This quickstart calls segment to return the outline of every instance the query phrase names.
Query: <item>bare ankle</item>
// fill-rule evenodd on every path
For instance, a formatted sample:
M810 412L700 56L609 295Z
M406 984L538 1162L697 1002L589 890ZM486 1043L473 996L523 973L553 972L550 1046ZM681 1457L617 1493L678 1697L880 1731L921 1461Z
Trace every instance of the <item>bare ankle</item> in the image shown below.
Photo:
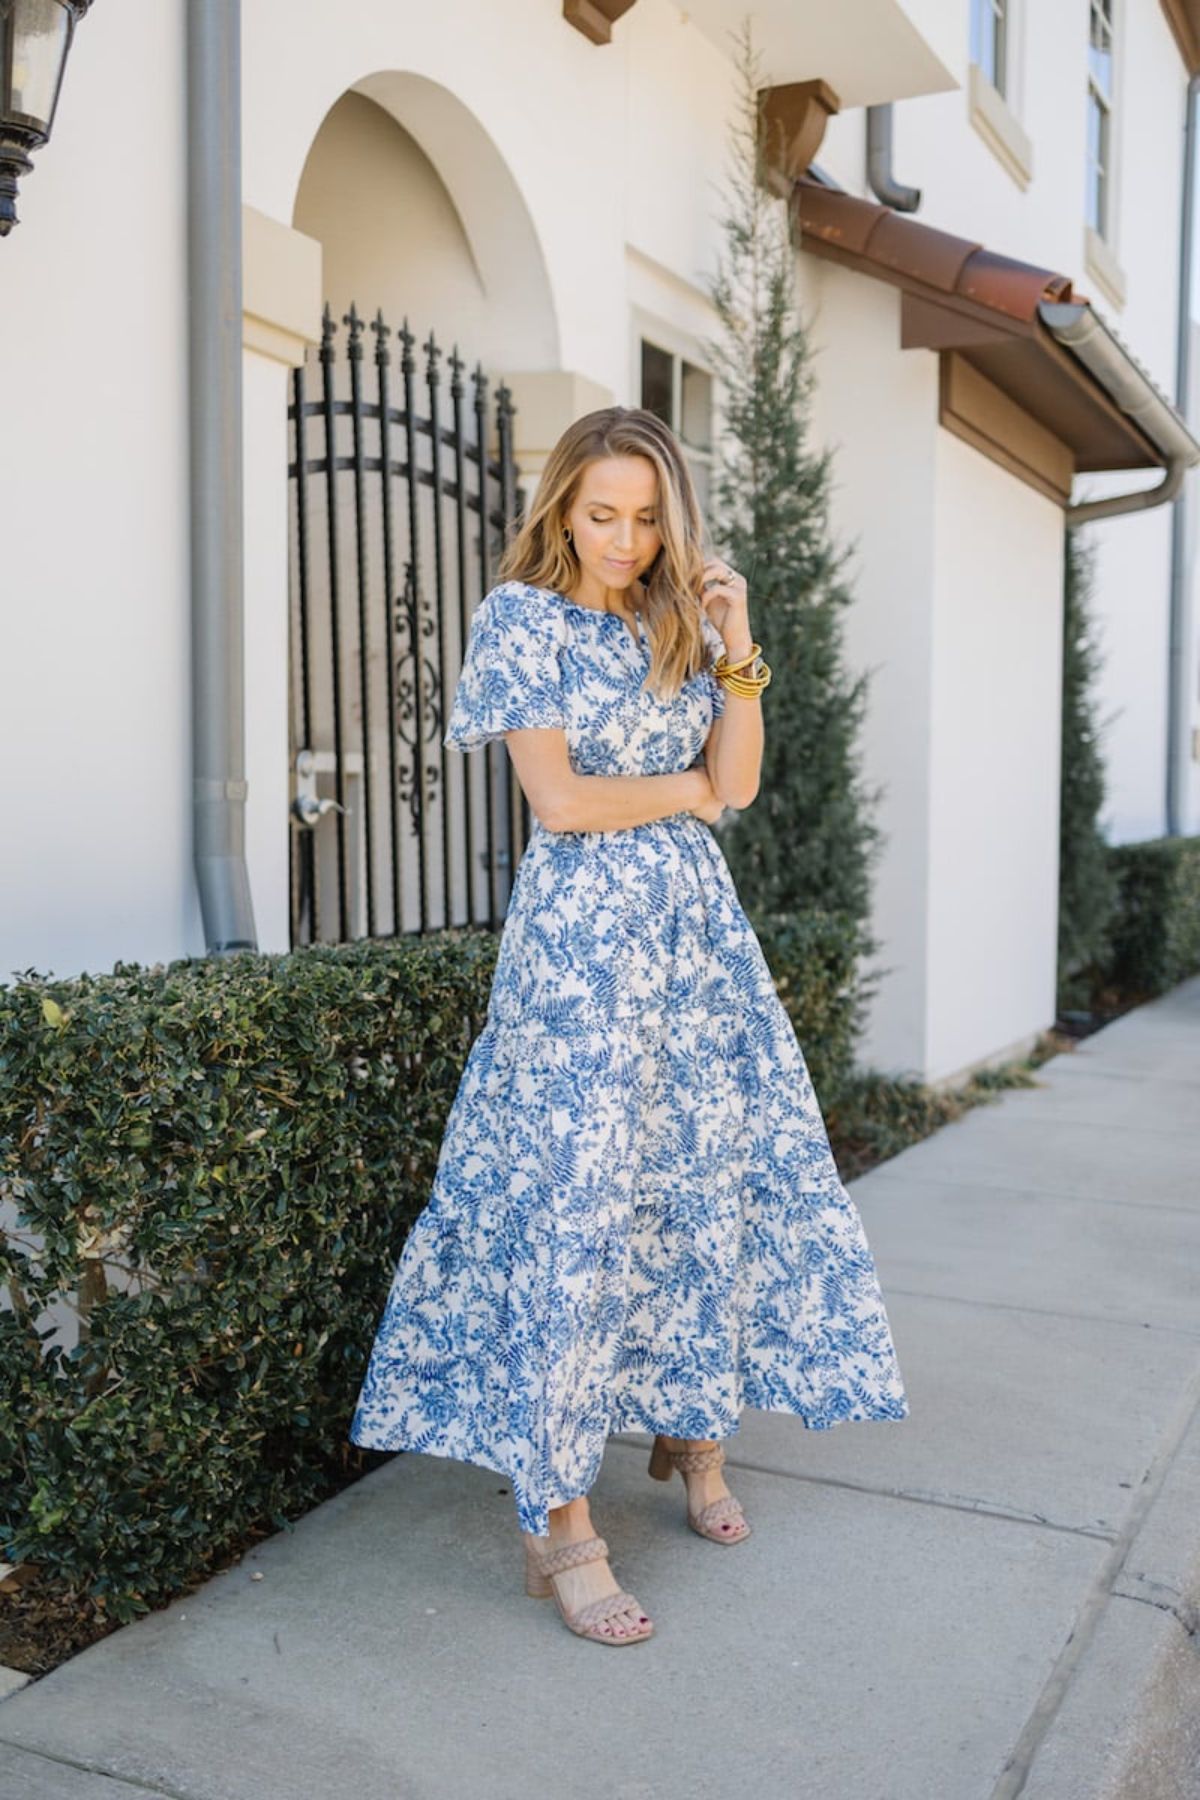
M549 1509L549 1529L551 1537L572 1539L592 1535L588 1497L584 1495L575 1498L561 1506Z

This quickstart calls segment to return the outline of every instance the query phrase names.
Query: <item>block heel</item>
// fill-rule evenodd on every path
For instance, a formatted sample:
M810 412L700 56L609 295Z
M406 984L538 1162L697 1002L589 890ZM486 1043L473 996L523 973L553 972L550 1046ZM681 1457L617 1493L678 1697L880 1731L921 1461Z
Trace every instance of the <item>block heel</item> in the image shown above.
M535 1598L553 1597L564 1622L573 1633L595 1642L616 1645L643 1642L653 1634L653 1623L643 1614L640 1604L630 1592L619 1590L586 1604L573 1613L568 1613L554 1581L556 1575L590 1561L608 1558L608 1546L602 1538L595 1537L544 1549L529 1538L525 1537L525 1592ZM601 1629L605 1623L618 1618L627 1626L626 1635L618 1637Z
M651 1477L661 1481L669 1481L674 1471L675 1465L667 1448L660 1437L656 1435L650 1456L648 1470Z
M544 1573L539 1564L535 1553L527 1543L525 1550L525 1591L528 1596L538 1598L552 1597L554 1591L550 1578Z

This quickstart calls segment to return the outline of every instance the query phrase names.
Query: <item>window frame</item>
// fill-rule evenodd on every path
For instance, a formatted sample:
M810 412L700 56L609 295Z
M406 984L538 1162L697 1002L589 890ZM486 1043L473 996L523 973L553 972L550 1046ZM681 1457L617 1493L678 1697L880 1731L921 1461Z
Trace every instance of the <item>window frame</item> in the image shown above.
M1085 205L1085 221L1104 241L1111 241L1113 217L1113 190L1115 131L1116 31L1117 0L1088 0L1087 110ZM1102 90L1095 74L1092 32L1097 19L1107 26L1108 36L1109 80L1107 93ZM1102 146L1093 162L1092 141L1092 121L1099 114L1100 126L1098 135Z
M1124 308L1128 284L1119 258L1120 196L1121 191L1124 39L1126 8L1122 0L1107 0L1109 20L1109 93L1101 98L1107 114L1107 164L1103 170L1103 216L1097 224L1092 216L1096 196L1093 185L1092 134L1093 105L1098 91L1092 64L1092 20L1103 10L1106 0L1088 0L1087 66L1085 92L1083 237L1085 266L1106 298L1117 309Z
M630 332L631 392L637 396L636 404L642 406L642 346L644 341L671 358L671 429L680 440L695 480L697 466L707 470L708 503L699 491L702 513L711 505L712 484L716 466L716 447L719 430L719 384L716 374L706 361L699 343L690 332L640 307L631 307L630 312ZM696 445L685 438L682 429L683 367L685 363L706 378L708 383L709 445Z
M969 0L968 30L967 105L969 121L1017 185L1023 190L1029 188L1033 172L1033 151L1031 139L1021 123L1025 58L1024 53L1027 18L1025 0ZM999 52L1003 65L993 77L975 55L980 34L978 22L985 14L1001 24Z

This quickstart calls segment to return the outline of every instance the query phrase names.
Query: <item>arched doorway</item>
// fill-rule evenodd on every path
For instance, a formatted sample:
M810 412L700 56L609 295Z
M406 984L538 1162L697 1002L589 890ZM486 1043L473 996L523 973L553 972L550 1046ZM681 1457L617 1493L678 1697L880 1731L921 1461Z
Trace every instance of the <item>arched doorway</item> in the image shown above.
M298 188L293 224L322 243L326 305L321 344L292 375L289 411L290 758L294 776L290 866L292 944L424 931L458 923L500 924L531 820L501 745L464 758L440 742L473 608L494 579L496 560L524 505L512 453L512 408L501 370L554 362L552 321L525 205L477 124L447 91L414 76L379 75L340 97L314 138ZM453 191L436 166L430 145L458 171ZM526 244L531 273L518 276L512 244Z

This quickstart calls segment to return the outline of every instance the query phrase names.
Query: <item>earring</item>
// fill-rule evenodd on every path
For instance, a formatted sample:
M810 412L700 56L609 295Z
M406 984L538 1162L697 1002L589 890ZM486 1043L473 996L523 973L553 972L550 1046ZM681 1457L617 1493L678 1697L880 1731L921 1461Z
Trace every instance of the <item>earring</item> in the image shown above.
M566 542L570 543L572 540L572 533L570 527L565 527L563 531L563 535Z

